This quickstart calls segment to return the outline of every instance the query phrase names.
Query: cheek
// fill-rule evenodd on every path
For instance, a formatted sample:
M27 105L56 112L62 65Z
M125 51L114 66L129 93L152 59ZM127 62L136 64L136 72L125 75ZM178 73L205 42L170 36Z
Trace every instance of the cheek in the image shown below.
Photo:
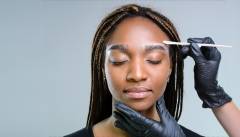
M106 64L105 67L106 80L107 80L108 87L112 95L115 99L119 99L119 97L121 93L123 90L123 89L125 82L125 74L123 70L122 69L113 67L111 64Z
M167 64L162 64L158 67L154 69L152 67L151 70L152 68L151 72L150 70L152 78L151 80L153 87L155 91L156 96L161 96L164 92L166 88L167 82L168 84L169 77L171 73L170 63L165 63Z
M153 80L154 90L155 88L157 92L164 92L165 89L169 78L167 74L166 73L164 74L160 74L162 73L158 74L156 72L153 78Z

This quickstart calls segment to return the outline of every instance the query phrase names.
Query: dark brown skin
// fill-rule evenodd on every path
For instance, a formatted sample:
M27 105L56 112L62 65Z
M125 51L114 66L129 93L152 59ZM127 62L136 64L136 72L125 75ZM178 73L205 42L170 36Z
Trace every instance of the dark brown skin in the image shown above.
M105 68L105 74L109 89L113 97L113 103L116 101L120 101L149 118L154 119L160 121L159 117L157 113L155 104L159 97L163 95L171 72L171 63L168 46L162 44L162 40L170 40L167 36L156 24L149 20L145 18L141 17L135 17L126 19L119 24L116 29L111 36L106 49ZM111 117L95 125L93 129L95 137L108 136L123 137L127 136L125 132L119 129L114 127L114 119L111 115ZM119 45L121 46L114 46ZM114 110L114 104L113 107Z

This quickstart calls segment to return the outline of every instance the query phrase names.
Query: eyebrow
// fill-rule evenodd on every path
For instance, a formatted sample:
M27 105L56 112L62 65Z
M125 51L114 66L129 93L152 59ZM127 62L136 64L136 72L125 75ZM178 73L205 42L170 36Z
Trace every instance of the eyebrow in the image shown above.
M147 45L146 44L145 50L148 52L155 50L161 50L166 51L167 49L167 48L164 44L158 43L157 44Z
M110 50L119 50L124 53L127 53L127 48L123 45L119 44L115 44L113 45L109 45L111 46L107 49Z
M160 43L155 43L157 44L153 43L155 44L149 44L145 46L145 48L146 52L150 52L154 50L161 50L166 51L167 49L167 48L164 44ZM124 53L128 53L127 46L128 45L116 44L112 44L114 45L110 45L108 49L107 47L108 50L119 50Z

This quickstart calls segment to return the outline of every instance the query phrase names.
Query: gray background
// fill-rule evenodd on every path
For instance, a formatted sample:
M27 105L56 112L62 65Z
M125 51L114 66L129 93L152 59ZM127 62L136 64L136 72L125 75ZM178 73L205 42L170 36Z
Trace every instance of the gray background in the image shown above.
M222 56L222 60L219 72L219 82L232 97L236 104L240 106L240 95L238 86L238 82L240 66L238 62L240 56L239 52L240 20L240 1L234 0L184 0L180 2L176 0L130 1L106 1L102 2L98 1L58 0L26 1L14 1L0 1L0 137L58 137L73 132L85 126L88 110L90 90L90 61L91 43L97 26L105 15L114 9L125 3L136 3L151 7L156 10L161 12L170 18L176 26L183 41L190 37L200 37L209 36L213 37L216 43L232 45L234 48L221 48ZM193 81L193 59L187 58L185 62L185 91L183 112L180 123L197 132L207 136L227 136L217 121L210 109L201 109L201 102L194 90Z

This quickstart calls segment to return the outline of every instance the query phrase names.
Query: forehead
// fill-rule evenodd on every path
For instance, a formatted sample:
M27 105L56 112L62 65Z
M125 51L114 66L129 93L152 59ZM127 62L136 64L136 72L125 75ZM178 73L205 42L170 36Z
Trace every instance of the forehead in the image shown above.
M145 45L151 43L160 43L164 40L169 40L168 36L160 29L160 27L149 19L142 17L129 17L131 18L127 18L120 22L116 27L116 28L111 35L109 41L108 40L108 45L110 45L116 43L120 43L124 45Z

